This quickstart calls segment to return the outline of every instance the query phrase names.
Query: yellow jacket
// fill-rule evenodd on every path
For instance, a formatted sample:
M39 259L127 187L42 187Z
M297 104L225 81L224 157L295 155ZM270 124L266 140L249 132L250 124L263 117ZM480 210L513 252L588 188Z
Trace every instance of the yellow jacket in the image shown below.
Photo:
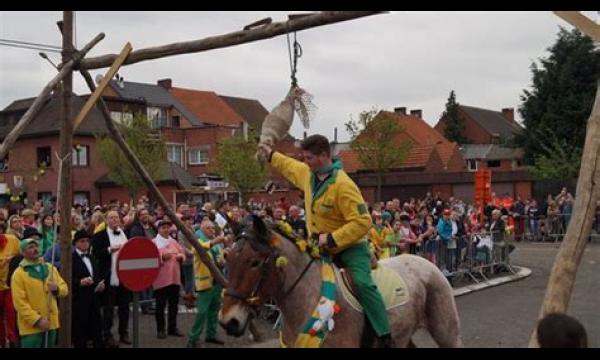
M195 249L192 250L194 256L195 290L200 291L206 290L212 288L214 282L213 277L208 267L203 263ZM214 261L215 257L220 258L222 255L219 245L215 245L211 249L210 240L205 237L201 230L196 231L200 244L206 251L209 257Z
M364 241L372 222L362 195L357 186L344 171L340 169L323 184L316 194L312 194L312 174L307 164L274 151L270 164L292 183L304 192L305 196L306 218L306 224L309 235L324 233L332 234L336 247L328 249L333 253L338 253L360 242Z
M50 271L53 271L53 280L58 285L58 297L65 297L69 294L67 285L60 275L57 269L52 264L41 262L39 263L40 266L47 266L48 272L44 280L38 277L31 276L31 270L23 266L23 262L15 271L11 280L11 290L15 309L17 312L17 323L20 336L30 335L43 332L41 329L35 326L36 322L42 317L50 320L50 329L59 329L59 320L57 302L55 297L47 291L47 282L50 278ZM48 316L48 296L52 296L50 311L50 316Z
M20 253L19 240L13 235L8 234L4 234L7 240L7 242L4 247L0 249L0 291L10 289L7 285L7 281L10 259Z
M389 227L385 226L384 225L380 232L379 232L375 226L372 226L369 232L369 239L375 244L381 248L389 246L389 244L387 244L385 240L388 235L393 233L393 232Z

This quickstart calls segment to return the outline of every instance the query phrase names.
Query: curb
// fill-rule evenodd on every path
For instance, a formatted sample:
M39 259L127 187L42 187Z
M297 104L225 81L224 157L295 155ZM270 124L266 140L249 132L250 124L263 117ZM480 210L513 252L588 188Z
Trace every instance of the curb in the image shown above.
M518 271L517 273L497 278L482 281L476 284L469 285L458 288L453 290L454 296L457 297L471 293L510 282L521 280L531 275L532 271L531 269L525 267L511 266Z

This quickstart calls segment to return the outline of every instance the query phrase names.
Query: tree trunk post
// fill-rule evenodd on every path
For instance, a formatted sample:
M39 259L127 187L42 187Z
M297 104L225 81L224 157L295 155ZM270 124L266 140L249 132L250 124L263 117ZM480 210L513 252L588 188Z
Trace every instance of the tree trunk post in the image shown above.
M600 163L598 158L600 154L600 82L598 82L594 106L588 121L585 142L577 185L577 194L571 219L568 226L567 231L556 258L548 281L548 285L539 315L539 320L550 313L566 313L568 308L576 278L577 270L590 234L597 201L600 197ZM529 347L538 347L536 328L535 326L529 342Z
M60 307L60 321L59 344L60 348L69 348L71 343L71 322L72 284L71 227L72 192L71 181L71 160L67 159L63 165L60 181L61 197L58 201L60 205L60 228L61 262L60 270L61 276L68 285L69 293L68 297L59 301ZM60 157L63 158L72 152L73 131L72 116L72 70L69 70L63 80L61 99L60 115L62 126L60 134ZM67 63L73 55L73 11L63 11L63 41L62 62Z

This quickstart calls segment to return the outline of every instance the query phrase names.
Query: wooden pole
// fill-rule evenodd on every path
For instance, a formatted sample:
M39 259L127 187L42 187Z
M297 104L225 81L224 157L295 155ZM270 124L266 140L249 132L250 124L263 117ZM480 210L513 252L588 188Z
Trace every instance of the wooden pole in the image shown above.
M145 169L142 164L127 144L121 133L115 125L110 116L110 112L102 97L98 98L97 106L103 115L107 127L112 138L121 149L126 158L140 176L148 189L162 207L169 218L184 235L189 244L197 251L204 264L206 264L215 280L224 287L227 287L227 281L213 262L208 256L205 251L201 246L192 230L186 227L180 219L176 215ZM87 70L79 69L91 91L94 92L96 88L91 76Z
M572 216L568 226L567 231L556 258L548 281L548 285L540 312L539 319L550 313L566 313L570 300L576 277L577 270L590 234L597 201L600 197L600 164L599 160L600 150L600 81L598 84L594 106L587 125L586 136L577 185L576 197ZM534 329L529 342L529 347L538 347L536 329Z
M5 138L3 142L0 146L0 159L3 159L8 153L20 135L24 130L37 115L44 104L46 99L55 87L62 81L64 77L71 73L74 67L89 50L105 37L105 33L100 33L85 46L74 59L67 62L63 61L64 65L59 72L43 89L23 116L15 126Z
M577 11L554 11L555 14L572 25L577 28L581 31L586 35L590 37L596 42L600 42L600 26L590 19L584 15Z
M115 61L111 66L96 89L91 95L88 99L79 113L76 117L73 123L74 130L76 130L86 116L95 104L100 96L120 67L131 51L133 46L128 42L124 47L118 57Z
M60 193L62 198L58 199L60 205L60 227L61 261L60 271L62 278L66 281L70 295L72 290L72 284L71 225L72 191L71 184L71 175L72 161L65 161L62 165L62 172L60 180ZM73 125L72 120L72 69L65 74L63 81L60 112L62 127L60 134L60 157L64 158L72 152ZM72 295L60 301L60 321L59 344L60 348L69 348L71 343L71 320L72 316L71 309ZM62 59L63 63L69 63L73 54L73 11L64 11L62 32L63 38L63 44Z
M375 11L329 11L312 14L282 22L272 23L261 27L248 30L243 30L193 41L175 43L154 47L142 49L132 52L123 65L175 55L201 52L209 50L233 46L275 37L290 32L299 31L311 28L383 13ZM112 54L97 57L84 59L81 63L80 67L87 70L108 67L114 62L118 55Z

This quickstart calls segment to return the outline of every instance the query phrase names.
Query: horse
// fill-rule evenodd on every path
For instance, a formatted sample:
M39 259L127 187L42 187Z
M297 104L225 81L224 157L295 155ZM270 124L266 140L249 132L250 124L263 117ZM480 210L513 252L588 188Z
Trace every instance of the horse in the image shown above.
M283 320L280 338L283 346L292 346L299 333L310 317L320 297L321 277L319 261L312 261L307 253L301 251L293 240L267 228L261 218L256 217L243 231L236 233L236 242L226 257L228 268L228 286L225 292L222 308L219 313L219 322L229 335L238 337L243 335L254 313L255 308L269 299L274 299L281 312ZM402 276L406 283L411 297L406 303L388 310L392 338L395 347L414 347L411 338L418 329L425 327L439 347L462 347L459 318L451 286L437 266L420 257L406 254L380 261L378 265L388 267ZM353 309L341 295L336 300L343 310L335 316L335 329L323 340L322 347L364 347L363 329L366 320L364 314ZM275 263L280 255L288 259L285 267Z

